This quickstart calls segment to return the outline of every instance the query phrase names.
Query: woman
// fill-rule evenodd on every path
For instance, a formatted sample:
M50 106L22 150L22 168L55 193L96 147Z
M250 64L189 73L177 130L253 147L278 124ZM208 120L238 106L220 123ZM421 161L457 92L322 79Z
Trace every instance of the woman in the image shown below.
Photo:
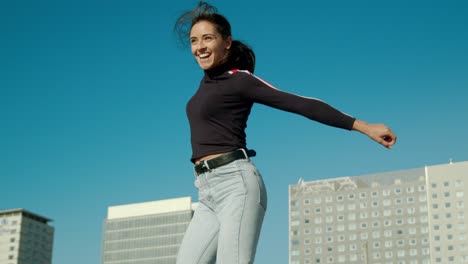
M267 205L267 196L261 175L249 158L255 155L254 151L247 149L245 132L246 124L253 103L258 103L302 115L310 119L335 127L362 132L389 149L396 141L396 135L384 124L368 124L345 114L319 100L295 95L281 91L254 75L255 57L254 52L245 44L232 39L230 23L214 7L201 1L195 9L182 15L176 23L175 30L183 40L188 37L193 55L205 74L196 93L187 103L187 113L191 129L192 159L196 176L195 184L199 191L199 205L187 230L178 254L177 263L182 264L216 263L223 264L238 264L253 263L260 230Z

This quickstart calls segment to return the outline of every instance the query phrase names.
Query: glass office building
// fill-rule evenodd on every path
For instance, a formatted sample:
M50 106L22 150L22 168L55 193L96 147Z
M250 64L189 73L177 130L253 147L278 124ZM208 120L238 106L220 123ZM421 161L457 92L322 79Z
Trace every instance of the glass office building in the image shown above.
M22 209L13 209L0 211L0 264L52 264L52 255L54 228L48 224L51 220L47 218Z
M177 252L184 234L192 217L194 209L198 204L192 202L190 196L181 198L117 206L108 207L108 215L104 225L104 231L102 257L102 264L175 264Z
M289 186L290 209L289 214L289 254L290 264L337 263L408 264L450 263L468 263L466 216L468 201L468 162L460 162L422 168L361 176L337 178L306 182L301 179L298 184Z

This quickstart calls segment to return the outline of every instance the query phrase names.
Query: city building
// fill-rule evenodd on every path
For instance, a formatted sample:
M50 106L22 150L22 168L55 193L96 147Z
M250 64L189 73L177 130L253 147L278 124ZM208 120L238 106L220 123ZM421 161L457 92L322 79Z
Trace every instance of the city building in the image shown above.
M0 211L0 264L52 264L52 258L53 240L54 234L54 228L47 224L53 220L22 209L13 209Z
M181 241L196 208L198 203L192 203L190 196L172 199L133 204L115 206L109 207L107 217L104 224L104 229L102 251L102 264L175 264L177 254Z
M289 187L289 258L290 264L335 263L410 264L449 263L468 263L467 221L468 191L468 161L448 164L369 175L328 179L306 182L300 179L298 183Z

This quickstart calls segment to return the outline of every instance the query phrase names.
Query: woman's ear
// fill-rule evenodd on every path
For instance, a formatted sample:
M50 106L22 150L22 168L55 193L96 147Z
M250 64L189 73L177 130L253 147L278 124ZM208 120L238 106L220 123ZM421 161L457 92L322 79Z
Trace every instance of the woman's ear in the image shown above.
M231 48L232 44L232 36L228 36L226 40L225 39L226 44L225 48L229 50Z

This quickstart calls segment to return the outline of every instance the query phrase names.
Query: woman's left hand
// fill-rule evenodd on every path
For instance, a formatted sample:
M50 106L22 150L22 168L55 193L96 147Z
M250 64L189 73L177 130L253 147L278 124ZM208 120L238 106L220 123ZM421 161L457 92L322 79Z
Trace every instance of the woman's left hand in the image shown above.
M357 119L353 125L353 129L367 135L369 137L380 144L387 148L391 149L394 144L396 143L397 137L386 125L382 124L369 124L365 122Z

